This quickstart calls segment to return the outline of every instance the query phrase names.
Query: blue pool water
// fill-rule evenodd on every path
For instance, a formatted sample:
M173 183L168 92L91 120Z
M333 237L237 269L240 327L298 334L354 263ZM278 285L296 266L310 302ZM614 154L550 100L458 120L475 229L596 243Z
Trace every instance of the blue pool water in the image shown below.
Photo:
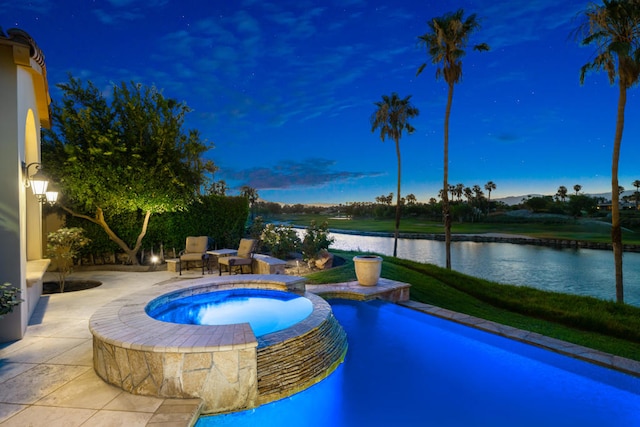
M383 426L493 427L590 426L625 427L640 426L640 379L451 322L423 314L392 304L376 301L366 303L336 300L330 302L335 314L348 335L349 347L345 362L325 380L294 396L251 410L225 415L202 417L196 427L225 426L258 426L263 427L289 425L314 427Z
M309 299L290 293L272 290L244 289L234 289L230 290L213 292L181 298L159 305L152 301L147 308L147 314L155 319L167 322L187 324L212 325L224 325L244 323L249 323L256 337L288 328L306 318L313 311L313 305Z

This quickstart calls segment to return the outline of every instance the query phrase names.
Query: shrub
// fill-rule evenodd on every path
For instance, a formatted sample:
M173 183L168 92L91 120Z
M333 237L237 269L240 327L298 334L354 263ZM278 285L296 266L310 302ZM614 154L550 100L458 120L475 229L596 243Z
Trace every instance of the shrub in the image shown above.
M13 287L10 283L0 284L0 318L9 313L13 312L13 307L19 305L23 300L19 298L20 289Z
M322 250L327 250L331 244L336 240L332 237L329 237L328 222L324 221L321 225L318 225L314 219L306 230L306 232L302 242L302 249L303 259L306 261L316 260Z
M74 259L79 253L80 248L88 244L90 240L84 236L84 232L83 228L73 227L71 228L62 228L54 232L49 233L48 237L47 252L48 256L56 262L59 279L60 293L64 291L66 276L73 271Z
M262 234L265 227L264 220L262 216L256 216L250 224L247 229L247 234L249 238L255 239L258 243L258 247L256 248L256 252L261 252L262 250L263 243L261 240Z
M301 241L293 227L288 225L281 225L267 224L262 232L261 239L264 245L271 253L271 255L277 258L287 258L291 252L297 252L301 244Z

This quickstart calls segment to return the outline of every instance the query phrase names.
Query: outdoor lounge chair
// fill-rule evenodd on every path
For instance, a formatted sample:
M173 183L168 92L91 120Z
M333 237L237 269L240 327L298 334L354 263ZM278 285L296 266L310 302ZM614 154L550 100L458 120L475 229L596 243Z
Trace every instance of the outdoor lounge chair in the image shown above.
M253 273L253 255L257 247L257 240L253 239L241 239L237 253L237 255L218 258L219 275L221 275L223 270L222 266L225 265L228 272L231 275L235 267L237 273L238 272L243 273L243 266L249 266L250 272Z
M186 246L184 250L179 253L179 273L181 276L183 263L184 263L185 269L188 270L188 262L201 261L202 265L202 273L204 276L205 267L205 263L208 267L209 256L207 253L209 239L208 236L197 236L199 237L189 236L186 240Z

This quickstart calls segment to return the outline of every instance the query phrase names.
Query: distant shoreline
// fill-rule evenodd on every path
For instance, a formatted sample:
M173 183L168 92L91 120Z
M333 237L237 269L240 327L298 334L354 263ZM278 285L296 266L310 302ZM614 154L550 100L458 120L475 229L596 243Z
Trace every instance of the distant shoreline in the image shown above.
M593 242L571 239L549 239L537 238L524 235L520 235L504 233L486 233L482 234L451 234L451 241L467 241L483 243L501 243L522 244L551 247L555 248L582 249L612 250L611 243ZM334 229L329 229L330 233L380 237L393 237L395 233L389 232L372 232L352 230ZM424 233L404 233L400 232L398 238L409 239L417 239L441 241L445 240L444 234ZM627 244L623 246L623 252L640 252L640 245L635 245ZM303 229L307 227L294 225L294 227Z

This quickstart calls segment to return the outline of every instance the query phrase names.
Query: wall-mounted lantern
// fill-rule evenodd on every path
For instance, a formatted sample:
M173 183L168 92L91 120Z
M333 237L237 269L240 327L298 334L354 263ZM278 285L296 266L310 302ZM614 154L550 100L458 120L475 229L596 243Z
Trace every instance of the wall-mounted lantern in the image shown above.
M31 187L33 193L41 203L47 202L53 204L57 201L58 193L55 189L51 188L48 189L49 181L48 177L42 172L42 164L38 162L33 162L26 165L23 161L23 174L27 176L25 183L25 187ZM35 171L32 175L29 174L29 170L32 166Z

